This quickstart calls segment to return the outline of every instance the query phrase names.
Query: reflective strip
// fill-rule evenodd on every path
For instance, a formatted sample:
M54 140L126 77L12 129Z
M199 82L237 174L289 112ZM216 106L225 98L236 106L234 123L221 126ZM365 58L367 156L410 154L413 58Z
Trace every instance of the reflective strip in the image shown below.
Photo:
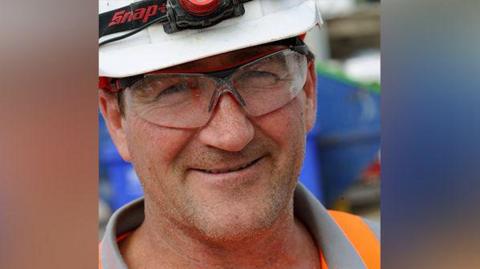
M363 220L369 227L376 236L376 237L380 242L381 240L381 229L379 223L365 218L363 218Z
M294 197L294 207L295 215L307 228L321 250L329 269L366 269L365 264L353 245L344 232L329 213L317 199L302 185L298 183Z
M368 269L380 269L380 244L374 232L370 228L360 217L341 212L335 211L329 211L330 215L334 218L335 222L340 226L355 248L358 253L362 258L364 262Z
M144 221L144 209L143 198L136 200L121 208L121 210L117 210L111 217L106 227L104 237L100 244L100 248L101 268L106 269L126 269L128 268L121 255L117 242L117 237L135 229Z

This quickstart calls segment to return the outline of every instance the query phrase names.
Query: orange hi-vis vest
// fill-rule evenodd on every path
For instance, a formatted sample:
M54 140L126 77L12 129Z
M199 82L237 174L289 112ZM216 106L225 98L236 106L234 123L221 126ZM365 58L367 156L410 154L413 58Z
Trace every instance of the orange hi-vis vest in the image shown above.
M342 212L329 210L329 213L345 234L352 244L362 259L367 269L381 269L380 258L381 251L380 248L380 241L371 229L365 222L363 219L357 216ZM328 264L322 264L322 269L328 268Z
M299 184L295 190L294 203L295 217L301 221L309 231L320 251L320 257L321 269L380 269L380 236L378 226L360 217L346 213L336 211L326 210L306 188ZM100 245L99 269L128 269L120 253L117 243L142 223L144 217L143 212L144 208L143 199L139 199L121 208L111 217Z

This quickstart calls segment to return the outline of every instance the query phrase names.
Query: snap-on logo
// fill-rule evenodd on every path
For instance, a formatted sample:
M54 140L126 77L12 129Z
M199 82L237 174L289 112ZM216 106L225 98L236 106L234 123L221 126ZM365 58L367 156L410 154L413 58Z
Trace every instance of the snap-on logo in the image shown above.
M159 11L165 14L166 10L166 6L164 3L159 5L151 5L144 8L138 8L132 11L123 10L115 12L108 26L109 27L120 24L133 21L142 20L145 24L149 19L149 18L156 15Z

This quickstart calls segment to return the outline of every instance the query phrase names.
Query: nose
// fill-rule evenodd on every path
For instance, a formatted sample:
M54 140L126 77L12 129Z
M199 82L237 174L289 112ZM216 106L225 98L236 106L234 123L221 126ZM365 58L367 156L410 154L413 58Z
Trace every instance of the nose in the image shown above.
M241 151L254 138L254 127L246 115L244 111L232 95L228 93L221 96L217 104L212 113L213 114L208 124L200 130L198 138L203 144L226 151L235 152Z

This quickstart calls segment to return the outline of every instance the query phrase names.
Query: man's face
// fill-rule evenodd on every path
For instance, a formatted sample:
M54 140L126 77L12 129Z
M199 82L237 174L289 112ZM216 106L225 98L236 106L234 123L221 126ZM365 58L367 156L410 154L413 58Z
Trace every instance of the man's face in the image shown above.
M242 238L268 228L281 216L291 211L293 193L300 171L304 154L306 132L312 127L315 115L315 84L312 63L304 89L294 100L283 107L260 117L248 117L234 98L228 94L223 95L217 104L210 120L204 127L193 129L179 129L163 127L145 121L126 106L123 118L119 112L115 99L104 94L100 94L100 105L113 139L124 159L131 161L144 187L146 206L146 218L151 214L156 214L178 227L211 239L222 240ZM182 68L208 72L204 67L209 69L218 64L225 66L237 62L239 58L244 56L245 51L224 54L184 65Z

